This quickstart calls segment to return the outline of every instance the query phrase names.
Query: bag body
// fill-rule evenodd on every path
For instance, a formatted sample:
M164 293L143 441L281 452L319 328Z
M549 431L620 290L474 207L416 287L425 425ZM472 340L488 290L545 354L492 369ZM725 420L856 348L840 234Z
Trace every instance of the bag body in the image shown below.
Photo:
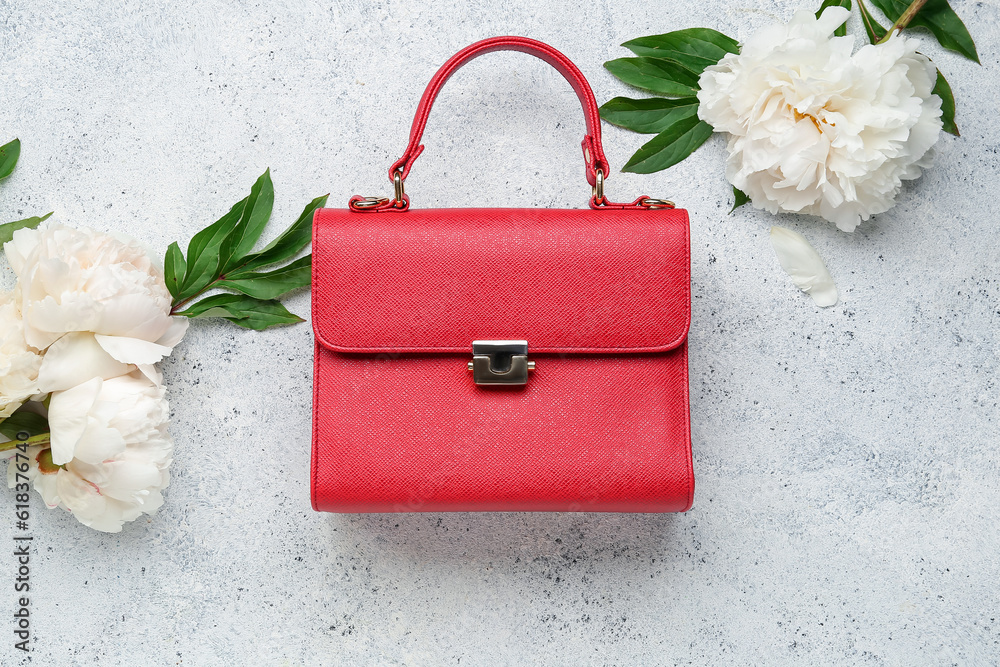
M552 47L523 38L493 38L461 51L438 72L421 101L407 153L390 170L397 192L394 200L354 197L347 209L322 209L315 214L313 238L314 414L311 490L315 510L346 512L438 511L685 511L693 504L693 480L688 402L687 335L690 322L690 248L687 213L666 202L643 197L630 204L615 204L603 197L604 160L594 98L580 72ZM588 179L596 186L590 209L411 209L401 183L422 147L419 138L436 92L452 72L473 57L504 47L543 57L567 76L582 99L589 129L583 143Z

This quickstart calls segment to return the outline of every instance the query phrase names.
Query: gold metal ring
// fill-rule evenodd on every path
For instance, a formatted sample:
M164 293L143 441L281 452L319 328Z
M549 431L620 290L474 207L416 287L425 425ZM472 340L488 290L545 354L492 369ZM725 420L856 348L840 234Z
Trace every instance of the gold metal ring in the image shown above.
M394 174L393 180L394 182L395 201L401 204L404 200L404 189L402 176L400 171L397 170Z
M641 205L645 207L654 209L661 208L674 208L676 204L672 201L663 199L649 198L645 198L641 201Z
M366 197L352 202L352 207L361 209L374 208L389 202L388 198L370 197Z
M596 171L595 185L593 189L593 193L598 203L604 202L604 175L602 170L598 168Z

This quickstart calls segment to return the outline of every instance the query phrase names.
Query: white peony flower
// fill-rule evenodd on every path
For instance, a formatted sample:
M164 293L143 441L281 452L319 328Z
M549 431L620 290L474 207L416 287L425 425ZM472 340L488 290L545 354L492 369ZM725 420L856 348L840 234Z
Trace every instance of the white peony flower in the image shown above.
M866 45L852 55L854 37L833 37L832 32L850 16L847 8L829 6L818 20L811 11L798 11L788 25L778 24L761 29L743 44L739 54L727 54L717 65L706 68L700 79L699 117L718 131L730 133L726 174L730 182L749 196L754 206L772 212L785 211L817 215L836 223L843 231L852 231L861 221L890 208L903 180L916 179L930 163L931 149L941 130L941 99L931 93L936 80L936 70L926 57L916 52L918 40L894 36L881 45Z
M42 358L25 341L22 321L17 307L13 302L11 293L0 293L0 420L8 417L27 399L38 392L37 380Z
M154 512L163 502L161 491L168 485L173 443L167 431L168 408L162 387L155 385L138 371L128 375L106 380L95 378L71 390L53 393L49 408L52 448L29 447L29 478L50 508L60 506L70 511L84 525L106 532L120 532L123 523ZM14 487L15 459L8 463L8 485Z
M150 365L167 355L186 330L187 319L170 316L171 300L161 271L135 241L123 240L92 230L55 226L40 230L19 229L5 246L7 257L18 278L15 296L23 319L25 340L38 350L44 350L69 332L89 332L112 359L125 364Z

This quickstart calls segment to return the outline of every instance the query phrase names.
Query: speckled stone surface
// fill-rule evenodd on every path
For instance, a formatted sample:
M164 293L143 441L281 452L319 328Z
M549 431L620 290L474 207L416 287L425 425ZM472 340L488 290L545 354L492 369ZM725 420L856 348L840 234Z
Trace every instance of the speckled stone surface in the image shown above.
M947 74L958 100L962 138L942 137L935 169L905 188L895 208L846 235L823 221L730 209L718 136L682 165L649 177L614 173L606 185L612 199L669 195L692 215L694 315L690 337L691 403L697 488L694 508L684 515L504 514L329 515L312 512L308 496L312 335L308 324L259 333L198 321L163 368L172 405L176 458L163 510L115 535L95 533L32 497L31 612L34 650L28 661L13 647L14 557L0 557L0 664L65 665L988 665L1000 663L998 351L1000 242L996 195L1000 158L997 1L954 2L979 43L982 68L925 41L924 49ZM765 22L789 18L799 2L430 2L143 2L0 0L0 138L21 137L24 153L14 176L0 185L0 217L7 220L54 210L58 221L133 234L159 252L220 216L270 166L277 190L271 237L313 197L328 192L337 207L355 193L388 193L386 166L402 152L417 99L436 66L469 42L499 34L531 35L563 50L588 76L600 101L629 92L601 67L629 37L707 25L741 38ZM520 54L496 54L470 64L450 81L429 122L425 153L406 184L416 206L584 206L588 195L578 154L583 122L572 89L547 66ZM836 307L819 309L783 275L768 244L768 226L777 222L806 234L826 260L843 296ZM643 138L605 126L605 144L611 165L622 166ZM3 490L0 553L13 552L13 493ZM291 309L306 314L309 295L291 298Z

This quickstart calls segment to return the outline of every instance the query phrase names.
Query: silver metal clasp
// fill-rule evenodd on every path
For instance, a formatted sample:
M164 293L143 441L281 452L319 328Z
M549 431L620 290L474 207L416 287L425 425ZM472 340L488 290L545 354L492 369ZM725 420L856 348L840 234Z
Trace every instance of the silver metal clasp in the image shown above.
M527 383L528 372L535 370L535 362L528 360L528 345L526 340L479 340L472 343L473 358L468 363L468 369L473 372L474 382L479 385L523 385Z

